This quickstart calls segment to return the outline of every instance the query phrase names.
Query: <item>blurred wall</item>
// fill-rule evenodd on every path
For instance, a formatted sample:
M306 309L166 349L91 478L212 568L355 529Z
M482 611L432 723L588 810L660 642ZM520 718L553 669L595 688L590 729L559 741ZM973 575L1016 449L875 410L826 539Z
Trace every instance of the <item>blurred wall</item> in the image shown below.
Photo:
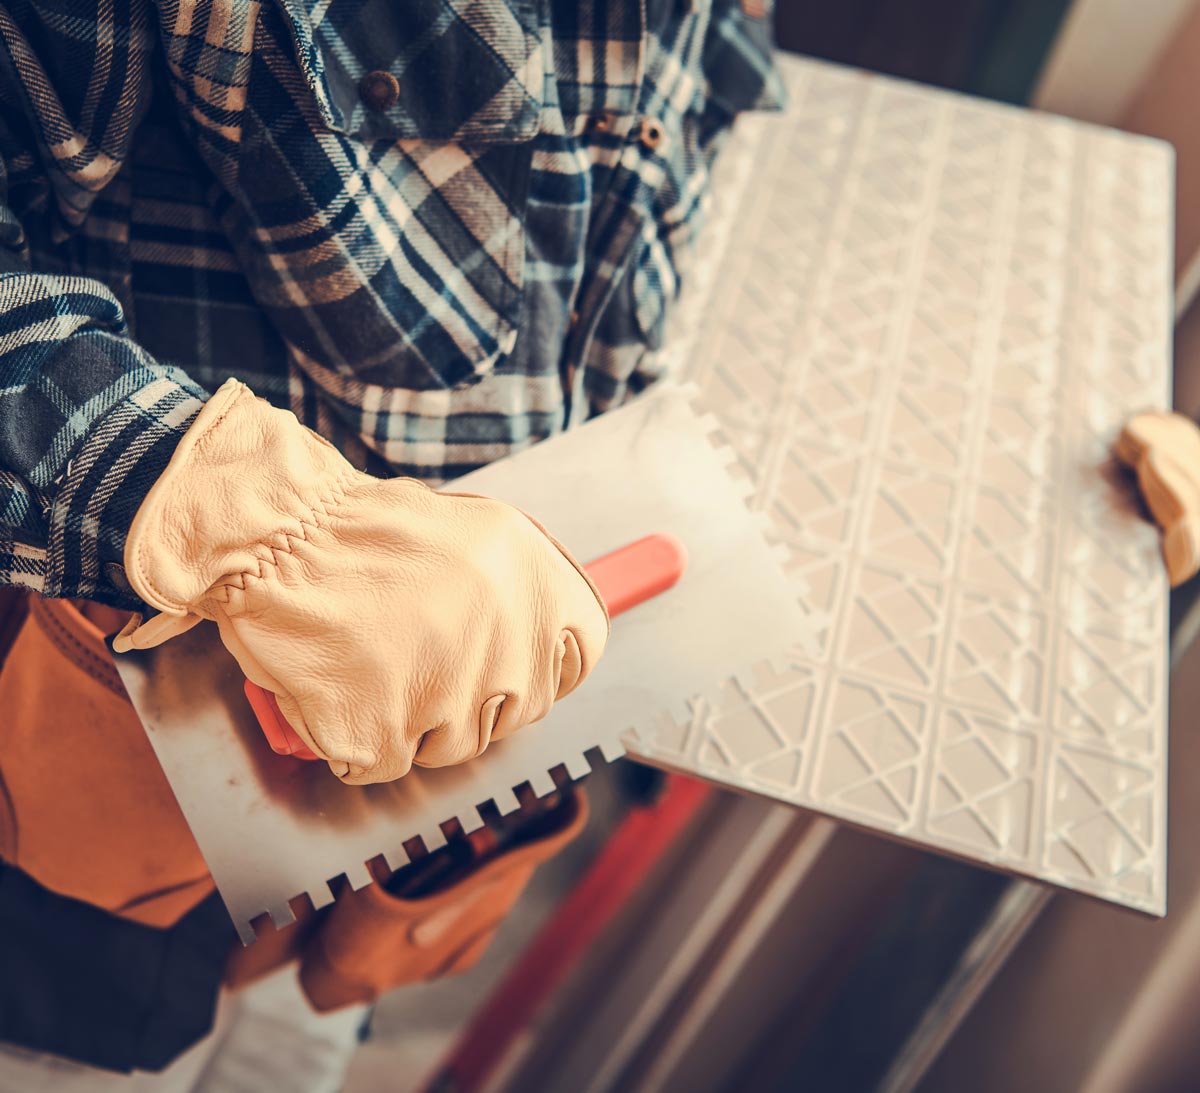
M1194 5L1192 0L1075 0L1032 97L1035 106L1083 120L1118 126L1160 52L1170 42L1179 23Z
M1067 0L813 0L776 0L776 35L782 48L879 72L1012 102L1026 102L1044 65L1060 25L1071 3Z

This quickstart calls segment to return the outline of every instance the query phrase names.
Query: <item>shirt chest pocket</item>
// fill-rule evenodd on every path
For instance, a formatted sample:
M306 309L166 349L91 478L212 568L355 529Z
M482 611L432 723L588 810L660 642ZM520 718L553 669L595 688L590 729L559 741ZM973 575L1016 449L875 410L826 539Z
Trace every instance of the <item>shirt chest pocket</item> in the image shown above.
M526 241L525 222L533 153L541 116L543 64L537 12L533 3L497 0L197 0L171 76L205 90L230 65L225 55L211 60L189 45L241 17L243 89L222 95L219 133L210 119L191 112L196 143L224 187L213 212L233 245L257 301L287 343L294 361L327 389L346 379L393 389L440 391L478 381L513 347L522 316Z
M542 103L544 69L536 0L276 0L287 20L299 61L325 123L334 130L363 139L407 139L502 142L526 142L536 136Z

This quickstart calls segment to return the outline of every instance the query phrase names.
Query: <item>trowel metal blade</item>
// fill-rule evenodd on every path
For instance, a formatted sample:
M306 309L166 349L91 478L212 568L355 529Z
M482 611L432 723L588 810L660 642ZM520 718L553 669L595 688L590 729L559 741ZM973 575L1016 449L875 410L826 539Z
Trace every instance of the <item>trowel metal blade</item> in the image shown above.
M779 663L808 638L808 623L776 550L765 539L762 519L746 507L745 488L727 473L727 457L713 438L715 423L694 413L689 390L670 385L568 433L454 481L449 489L494 496L519 506L541 520L584 561L654 532L672 532L688 547L689 567L677 586L615 620L608 649L585 685L556 705L547 718L492 746L482 756L459 767L415 771L395 783L360 787L343 785L324 765L272 753L242 692L243 677L209 622L155 649L115 656L120 674L244 942L254 940L252 921L266 910L278 926L293 920L289 902L306 893L318 907L332 900L328 881L344 873L356 889L370 880L364 863L382 853L393 868L408 860L403 845L415 836L436 847L444 823L456 819L468 830L479 826L478 806L493 800L504 813L516 806L512 789L528 781L539 794L552 788L547 772L563 764L574 778L591 769L583 754L597 747L609 760L623 753L622 737L631 729L648 729L662 713L685 719L690 700L715 695L727 681L766 661Z

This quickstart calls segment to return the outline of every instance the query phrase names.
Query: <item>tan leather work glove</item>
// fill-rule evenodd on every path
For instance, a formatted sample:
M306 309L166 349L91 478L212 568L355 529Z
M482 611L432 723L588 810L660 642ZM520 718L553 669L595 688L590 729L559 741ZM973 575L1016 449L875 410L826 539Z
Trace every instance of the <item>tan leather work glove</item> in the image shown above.
M275 693L281 710L307 745L347 783L380 782L402 777L413 765L442 766L477 757L489 744L538 719L584 679L605 648L609 626L606 608L580 566L542 527L514 507L491 499L440 493L410 479L379 480L355 470L332 445L231 379L207 403L137 512L124 549L128 578L140 597L163 613L143 624L137 616L117 639L116 650L155 645L205 619L216 620L222 640L250 680Z
M1136 471L1142 496L1163 533L1163 554L1172 587L1179 585L1194 575L1200 567L1200 430L1191 419L1177 413L1145 412L1132 417L1125 425L1115 446L1116 457Z

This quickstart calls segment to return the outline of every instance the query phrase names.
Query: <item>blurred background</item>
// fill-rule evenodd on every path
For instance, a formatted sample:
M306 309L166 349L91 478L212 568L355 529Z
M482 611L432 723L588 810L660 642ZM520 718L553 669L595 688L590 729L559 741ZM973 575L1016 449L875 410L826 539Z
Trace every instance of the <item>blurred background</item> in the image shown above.
M1184 588L1173 605L1175 675L1172 696L1170 916L1162 922L929 855L828 821L618 762L589 777L594 820L580 843L537 876L522 915L513 915L480 967L460 978L398 992L380 1003L345 1086L352 1093L376 1089L703 1090L1147 1091L1200 1089L1200 1040L1193 1032L1200 981L1200 739L1191 723L1200 697L1200 655L1194 651L1194 590ZM1200 129L1194 121L1200 90L1200 4L1178 0L777 0L777 40L784 50L1167 139L1178 149L1178 229L1176 238L1177 408L1200 410L1200 312L1194 302L1200 273Z
M1068 0L920 0L900 3L883 0L850 0L832 5L801 0L778 0L776 11L776 40L781 49L1012 103L1028 103L1061 24L1072 5Z

